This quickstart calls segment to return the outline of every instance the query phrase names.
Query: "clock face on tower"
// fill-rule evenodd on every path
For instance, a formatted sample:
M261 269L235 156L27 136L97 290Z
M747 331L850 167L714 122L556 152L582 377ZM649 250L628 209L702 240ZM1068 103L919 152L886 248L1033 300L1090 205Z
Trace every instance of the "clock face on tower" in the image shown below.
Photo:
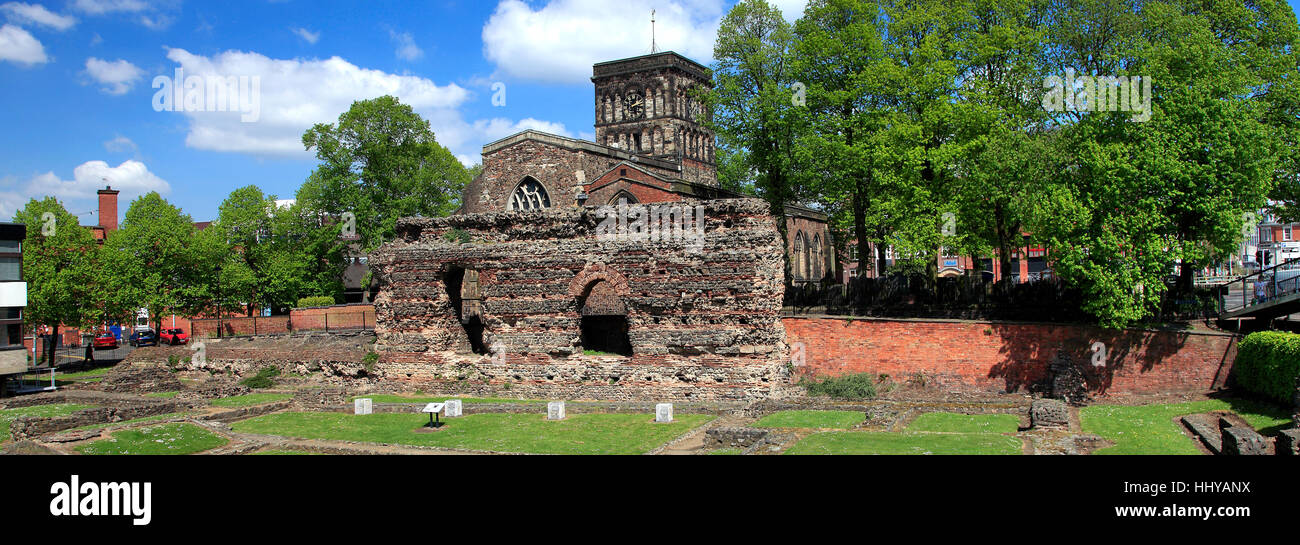
M624 105L628 118L633 119L641 119L645 115L644 100L641 94L636 91L631 91L625 95L623 99Z

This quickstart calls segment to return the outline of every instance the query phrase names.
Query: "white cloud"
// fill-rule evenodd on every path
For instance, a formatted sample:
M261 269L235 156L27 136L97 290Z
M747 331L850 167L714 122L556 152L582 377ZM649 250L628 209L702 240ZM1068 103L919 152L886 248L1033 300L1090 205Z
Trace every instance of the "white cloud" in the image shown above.
M153 30L163 30L170 26L174 20L171 16L160 14L155 16L143 15L140 18L141 24Z
M36 5L17 2L8 2L0 6L0 11L4 12L9 20L22 24L35 24L45 26L60 31L66 30L75 25L77 21L74 17L61 15L51 12L41 5Z
M793 22L801 17L808 0L768 0L769 4L774 6L781 10L783 15L788 21Z
M589 81L593 63L649 53L651 44L650 11L656 9L655 40L660 51L674 51L704 64L711 62L717 28L724 9L723 0L629 0L622 2L609 2L605 0L551 0L536 10L521 0L502 0L482 30L485 57L496 65L498 71L508 76L539 81L576 84Z
M304 158L313 155L304 150L301 141L303 133L316 123L332 123L356 101L390 94L431 120L457 116L456 109L469 98L469 91L455 84L439 85L422 77L390 74L381 71L361 68L338 57L326 59L272 59L258 53L231 51L208 57L173 48L168 50L167 57L184 69L185 77L198 76L204 79L246 76L260 78L260 119L255 123L242 123L240 112L184 112L190 123L186 141L189 147L206 150ZM439 142L447 145L439 134Z
M474 130L485 139L485 143L489 143L525 130L534 130L563 136L572 137L572 135L562 123L551 122L530 118L526 118L517 122L513 122L507 119L499 118L484 120L477 120L472 125Z
M49 62L41 43L26 31L18 27L7 24L0 28L0 61L9 61L30 66Z
M118 0L76 0L71 3L72 9L92 16L103 16L117 14L139 14L136 20L145 27L154 30L162 30L168 28L176 19L175 15L180 3L175 1ZM199 30L203 30L205 22L200 24Z
M76 9L85 13L97 15L118 12L137 12L149 9L149 4L142 0L76 0L72 5Z
M86 60L86 73L103 86L100 90L111 95L122 95L129 91L136 81L140 80L144 75L144 71L126 60L119 60L111 62L91 57Z
M163 195L170 194L171 188L168 183L151 172L143 163L129 159L115 168L103 161L94 160L75 167L72 180L63 180L52 171L32 177L24 187L11 191L0 191L0 217L10 217L30 199L53 196L61 200L69 210L74 213L96 206L96 191L108 185L122 192L119 196L119 214L136 198L154 190Z
M130 139L124 136L119 135L103 144L106 150L110 152L119 153L133 152L138 151L138 146Z
M390 30L390 37L397 46L396 54L398 58L409 61L415 61L423 57L424 53L422 49L418 47L410 33L397 33Z
M319 40L321 35L321 31L312 32L304 28L296 27L290 29L291 31L302 39L310 44L316 44Z

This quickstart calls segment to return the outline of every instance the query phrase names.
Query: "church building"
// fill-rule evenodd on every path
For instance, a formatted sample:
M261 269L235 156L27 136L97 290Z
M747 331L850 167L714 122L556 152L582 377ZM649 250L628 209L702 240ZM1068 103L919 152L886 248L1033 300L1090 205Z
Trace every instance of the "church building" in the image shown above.
M528 130L485 145L482 154L483 172L465 188L460 214L538 210L556 207L570 207L744 198L721 187L717 178L715 136L705 123L709 113L698 97L713 86L710 69L671 51L595 64L593 68L595 142ZM834 255L824 213L799 206L786 206L788 279L795 284L813 282L834 276Z

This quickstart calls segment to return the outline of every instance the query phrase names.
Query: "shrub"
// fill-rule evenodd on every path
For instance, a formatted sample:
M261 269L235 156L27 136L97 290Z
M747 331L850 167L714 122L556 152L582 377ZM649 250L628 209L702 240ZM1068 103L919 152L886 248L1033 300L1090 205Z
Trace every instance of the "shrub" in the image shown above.
M468 232L458 228L454 228L443 235L443 237L447 242L456 243L467 243L471 241L471 237Z
M855 400L870 399L876 397L876 384L879 377L870 373L858 373L832 377L828 377L820 381L813 379L805 378L800 383L806 390L809 395L826 395L836 399Z
M264 389L273 387L275 384L274 377L280 376L280 370L276 367L272 366L263 368L255 375L240 381L240 383L253 389Z
M1300 376L1300 335L1291 333L1266 331L1248 334L1239 344L1233 371L1237 385L1246 390L1269 398L1290 406L1296 386L1297 376Z
M312 296L300 298L297 302L296 308L306 308L313 307L330 306L335 304L335 299L331 296Z
M373 351L371 351L364 356L363 361L364 368L368 374L374 374L375 366L379 359L379 354Z

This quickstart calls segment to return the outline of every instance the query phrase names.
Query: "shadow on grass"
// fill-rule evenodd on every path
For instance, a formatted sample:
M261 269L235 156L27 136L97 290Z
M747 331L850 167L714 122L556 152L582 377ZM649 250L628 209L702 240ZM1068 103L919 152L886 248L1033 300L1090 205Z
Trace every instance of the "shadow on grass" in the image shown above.
M1282 423L1255 430L1262 435L1269 436L1276 436L1281 431L1297 424L1291 421L1292 410L1284 407L1272 401L1239 392L1218 392L1208 396L1228 404L1233 413L1240 415L1244 413L1257 414L1281 420Z

